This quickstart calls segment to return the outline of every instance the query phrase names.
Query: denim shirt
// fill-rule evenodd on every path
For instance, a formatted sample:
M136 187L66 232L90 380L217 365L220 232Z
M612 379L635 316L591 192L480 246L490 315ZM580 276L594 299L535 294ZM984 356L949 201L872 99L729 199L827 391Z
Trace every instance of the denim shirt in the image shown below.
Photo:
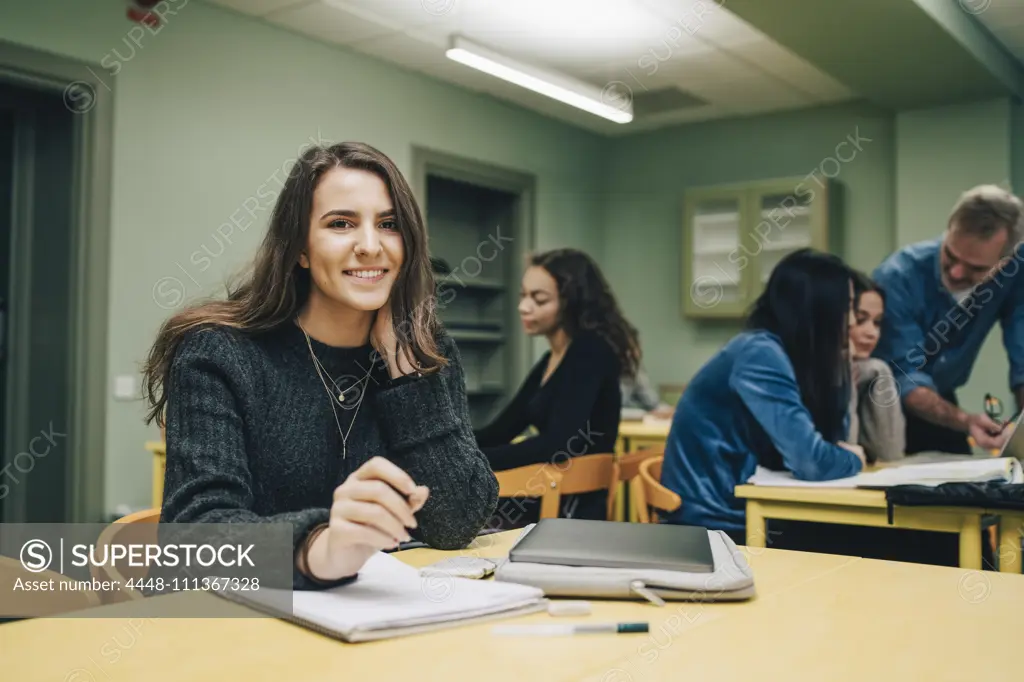
M952 398L957 389L967 383L983 342L997 321L1002 324L1004 345L1010 361L1009 383L1011 390L1024 383L1024 275L1020 275L1024 254L1019 246L1010 262L990 280L976 288L972 296L959 305L942 284L940 272L941 238L908 246L890 256L874 271L873 278L885 292L885 309L880 341L873 355L891 365L902 397L917 387L927 387L948 398Z
M819 481L847 477L859 473L862 465L856 455L825 439L816 429L809 411L803 404L794 369L777 335L764 331L745 331L732 339L698 371L684 393L677 408L666 445L660 482L681 496L683 505L665 519L669 522L725 530L742 530L745 526L745 501L734 496L734 487L747 481L759 463L778 461L798 479Z

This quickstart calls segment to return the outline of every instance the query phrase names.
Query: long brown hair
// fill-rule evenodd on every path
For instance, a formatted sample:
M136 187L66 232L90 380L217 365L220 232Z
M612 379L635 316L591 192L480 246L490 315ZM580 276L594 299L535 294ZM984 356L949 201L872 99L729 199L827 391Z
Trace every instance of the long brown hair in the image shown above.
M556 281L560 300L559 323L570 337L583 330L593 331L609 343L619 359L623 376L634 379L640 364L641 352L637 330L622 314L609 284L594 261L586 253L573 249L558 249L534 255L529 260L531 265L544 268Z
M396 214L396 223L403 239L405 257L389 298L400 353L406 349L425 373L435 372L447 363L437 348L436 337L440 327L436 315L435 285L426 244L425 228L418 205L403 175L386 155L364 143L346 142L329 147L315 146L306 150L292 167L275 204L266 234L252 263L238 285L230 288L226 300L214 300L192 307L174 315L163 324L149 353L143 372L143 394L150 408L144 421L162 424L171 364L182 338L190 331L210 325L227 326L252 335L292 323L310 293L310 272L298 265L299 255L307 245L314 192L322 176L333 168L359 169L376 174L387 186Z

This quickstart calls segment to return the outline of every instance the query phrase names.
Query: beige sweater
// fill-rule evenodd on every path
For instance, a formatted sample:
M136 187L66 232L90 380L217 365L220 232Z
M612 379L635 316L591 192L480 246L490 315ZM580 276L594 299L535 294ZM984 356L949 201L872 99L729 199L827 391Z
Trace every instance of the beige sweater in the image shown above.
M853 361L854 388L850 405L850 422L849 441L861 445L864 449L869 463L877 461L892 461L905 457L905 421L898 387L891 369L884 361L874 358Z

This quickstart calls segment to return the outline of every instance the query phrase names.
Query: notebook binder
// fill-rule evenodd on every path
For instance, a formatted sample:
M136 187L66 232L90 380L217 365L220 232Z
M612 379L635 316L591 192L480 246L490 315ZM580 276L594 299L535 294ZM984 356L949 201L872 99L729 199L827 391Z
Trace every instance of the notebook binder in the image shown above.
M415 569L386 554L378 553L367 562L356 581L336 588L319 591L299 591L290 593L292 610L289 614L271 602L290 592L268 590L263 594L226 590L216 592L219 596L345 642L362 642L407 635L510 617L543 610L547 603L541 590L521 585L505 585L448 576L438 590L424 583L425 578Z

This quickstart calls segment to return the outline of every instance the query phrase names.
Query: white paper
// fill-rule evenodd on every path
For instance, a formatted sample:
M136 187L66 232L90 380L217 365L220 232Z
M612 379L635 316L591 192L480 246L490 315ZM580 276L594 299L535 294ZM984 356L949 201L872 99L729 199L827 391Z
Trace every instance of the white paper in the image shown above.
M907 484L928 485L932 486L947 482L977 482L1000 481L1010 483L1024 482L1020 461L1014 458L1001 458L969 459L957 458L948 462L913 463L909 462L899 465L891 465L878 470L850 477L825 481L805 481L796 479L791 472L773 471L759 466L747 483L760 486L781 487L819 487L832 488L887 487Z
M365 564L355 582L327 591L298 591L293 594L293 612L295 616L344 634L356 631L397 628L415 625L453 621L524 606L543 598L542 590L521 585L474 580L434 574L421 576L418 570L387 554L377 553Z

